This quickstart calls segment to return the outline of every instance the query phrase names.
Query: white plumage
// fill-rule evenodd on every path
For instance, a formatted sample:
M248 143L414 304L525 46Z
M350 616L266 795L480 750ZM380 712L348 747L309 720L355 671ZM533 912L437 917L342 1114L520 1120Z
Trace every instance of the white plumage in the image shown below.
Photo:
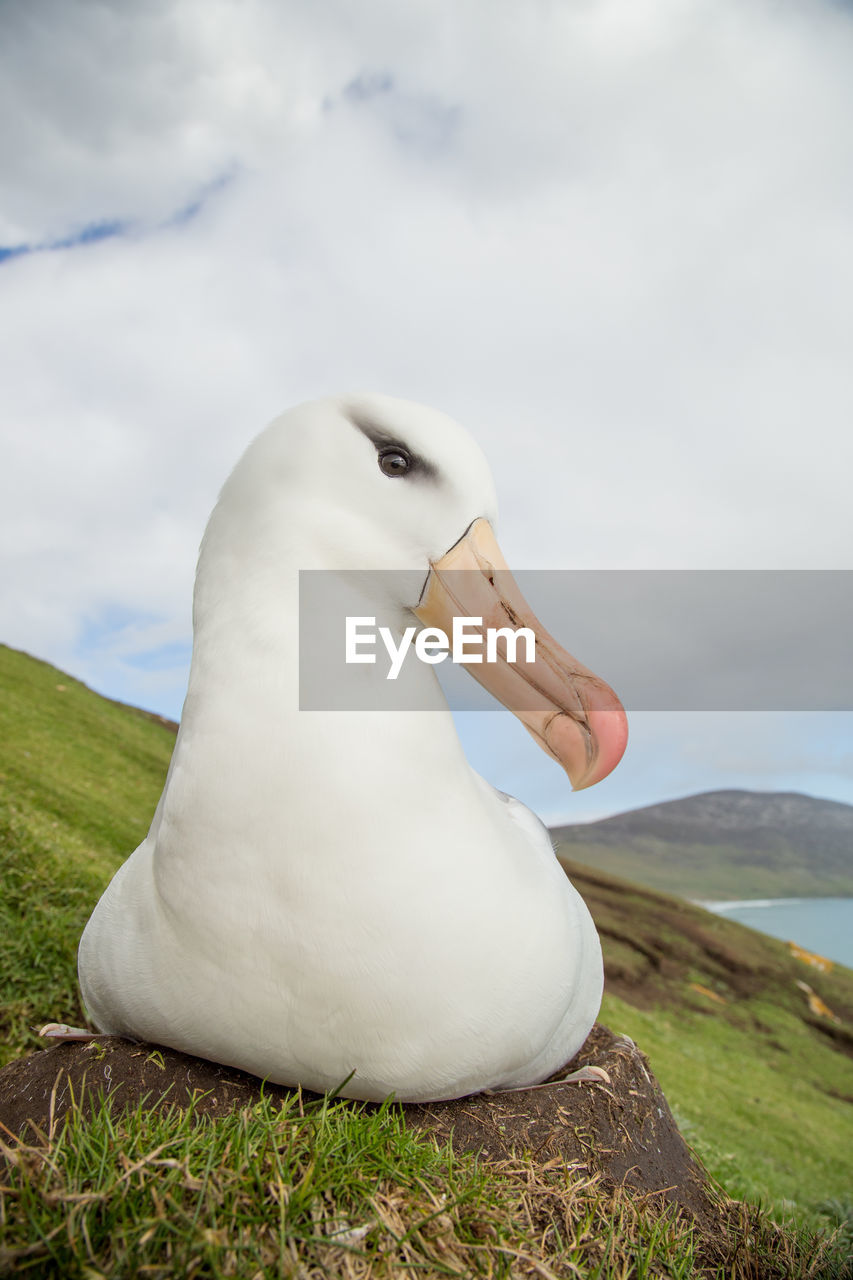
M542 1080L577 1052L597 1015L602 989L601 952L590 914L555 859L547 830L528 809L491 788L467 764L431 666L408 672L435 711L315 712L298 710L298 571L302 569L411 569L426 575L477 521L495 521L495 495L487 463L469 435L441 413L382 396L349 396L307 404L282 416L255 440L225 485L202 542L194 599L194 647L188 691L169 775L148 836L120 869L99 902L80 941L79 971L84 1000L98 1030L175 1047L280 1082L324 1090L342 1085L346 1097L424 1101ZM416 599L365 602L395 626L411 625ZM382 456L394 449L409 463L405 472L387 474Z

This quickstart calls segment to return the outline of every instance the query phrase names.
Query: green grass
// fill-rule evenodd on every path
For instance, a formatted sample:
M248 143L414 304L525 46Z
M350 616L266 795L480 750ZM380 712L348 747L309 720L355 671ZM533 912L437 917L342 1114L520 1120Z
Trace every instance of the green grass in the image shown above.
M853 896L853 872L811 865L809 857L796 846L780 838L778 848L759 856L747 846L721 842L717 844L667 840L643 834L634 836L623 844L583 839L582 830L571 838L558 839L558 853L568 860L606 871L615 877L638 882L665 893L675 892L690 898L708 901L757 898Z
M324 1100L304 1106L297 1095L281 1107L268 1099L214 1123L174 1109L165 1113L141 1108L116 1114L104 1105L86 1122L73 1110L61 1130L37 1145L4 1149L12 1164L0 1181L0 1273L30 1274L44 1280L95 1280L99 1277L237 1276L260 1280L276 1277L525 1276L648 1277L783 1280L828 1275L828 1254L819 1244L781 1232L760 1214L737 1207L712 1240L702 1237L671 1208L608 1188L556 1162L543 1171L522 1160L482 1166L407 1130L398 1109Z
M782 1219L792 1215L801 1221L816 1221L822 1201L853 1194L853 1125L850 1102L831 1094L851 1092L851 1060L819 1044L802 1021L775 1005L748 1003L738 1010L738 1022L684 1008L639 1010L608 994L601 1017L615 1029L630 1036L645 1050L684 1135L712 1175L735 1197L763 1203ZM761 1052L756 1052L756 1021L762 1023Z
M0 884L0 933L2 952L2 984L0 988L0 1064L37 1045L29 1025L49 1021L73 1021L83 1016L76 993L76 945L90 912L113 872L146 834L163 784L175 736L161 724L139 712L105 700L57 669L0 645Z

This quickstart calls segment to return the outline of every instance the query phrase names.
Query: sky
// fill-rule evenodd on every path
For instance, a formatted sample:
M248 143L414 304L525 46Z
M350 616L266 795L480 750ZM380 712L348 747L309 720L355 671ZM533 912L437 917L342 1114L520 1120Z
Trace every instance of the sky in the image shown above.
M421 401L450 413L475 434L493 466L500 503L500 545L518 570L848 570L853 568L853 361L853 7L838 0L456 0L136 0L6 0L0 62L0 117L15 124L0 139L1 640L57 664L104 694L179 718L191 649L191 595L198 542L221 484L252 437L287 406L324 394L370 389ZM456 717L470 760L490 781L530 803L547 821L581 821L694 792L733 787L804 792L853 802L853 713L637 710L625 760L606 782L577 795L509 714L471 713Z

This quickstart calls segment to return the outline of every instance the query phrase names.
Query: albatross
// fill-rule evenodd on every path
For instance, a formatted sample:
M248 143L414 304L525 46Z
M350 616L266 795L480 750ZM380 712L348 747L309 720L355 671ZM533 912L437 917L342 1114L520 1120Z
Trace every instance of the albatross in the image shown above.
M533 658L523 647L467 669L511 708L578 789L594 784L615 768L627 742L626 716L613 690L550 638L521 597L495 541L496 497L488 463L472 436L443 413L382 395L345 395L303 404L278 418L254 440L224 485L202 540L194 593L194 639L188 690L168 775L149 833L116 873L85 927L79 949L79 976L85 1007L98 1032L166 1045L280 1083L370 1100L428 1101L533 1085L557 1071L579 1050L598 1014L603 982L601 949L589 911L556 860L547 829L527 807L491 787L467 763L433 664L410 655L406 678L420 709L300 710L299 571L357 572L361 616L380 620L398 642L412 624L450 633L454 617L482 618L482 625L530 627L536 640ZM361 678L377 678L380 668L358 667Z

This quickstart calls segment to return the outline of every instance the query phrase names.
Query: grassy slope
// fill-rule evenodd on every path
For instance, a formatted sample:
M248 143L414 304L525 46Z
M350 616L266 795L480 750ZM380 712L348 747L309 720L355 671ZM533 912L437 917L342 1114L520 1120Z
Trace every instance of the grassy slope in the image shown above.
M853 877L826 878L817 883L807 868L800 866L779 872L772 867L738 863L736 848L729 845L680 845L676 851L649 837L642 837L629 847L609 847L580 843L560 846L560 852L574 861L605 869L613 875L622 878L639 878L650 887L666 892L677 882L687 896L714 901L736 898L813 897L853 896ZM683 872L673 868L672 856L684 859Z
M853 972L838 965L825 975L791 956L785 944L684 902L574 864L568 872L590 907L603 941L607 979L602 1021L635 1039L647 1054L686 1135L729 1192L775 1203L793 1202L806 1211L830 1196L853 1197ZM810 1011L808 997L796 983L805 981L841 1021L840 1026Z
M76 993L74 958L77 940L97 898L122 860L145 836L165 778L175 736L147 715L107 701L55 668L0 645L0 881L4 887L0 900L0 1063L37 1042L27 1032L28 1024L53 1020L74 1021L82 1016Z
M736 898L853 896L853 872L840 873L812 867L795 845L780 839L774 849L760 852L723 841L715 844L668 840L641 833L623 841L584 839L582 827L569 837L554 833L560 855L571 861L606 871L613 876L639 882L665 893L677 891L687 897L712 901Z
M794 984L801 973L780 946L727 920L579 870L576 878L602 930L610 982L604 1018L618 1030L631 1034L645 1050L691 1140L728 1187L770 1200L799 1199L809 1208L826 1196L850 1196L849 1151L853 1145L849 1097L853 1092L853 1070L840 1045L804 1020L803 997ZM88 914L112 872L145 833L158 798L173 743L171 732L145 715L108 702L47 665L0 646L0 855L5 892L0 900L0 1062L37 1044L27 1027L42 1021L79 1019L74 966L76 944ZM841 970L825 979L808 971L805 979L853 1026L853 975ZM691 989L691 981L715 990L729 1003L719 1005Z

